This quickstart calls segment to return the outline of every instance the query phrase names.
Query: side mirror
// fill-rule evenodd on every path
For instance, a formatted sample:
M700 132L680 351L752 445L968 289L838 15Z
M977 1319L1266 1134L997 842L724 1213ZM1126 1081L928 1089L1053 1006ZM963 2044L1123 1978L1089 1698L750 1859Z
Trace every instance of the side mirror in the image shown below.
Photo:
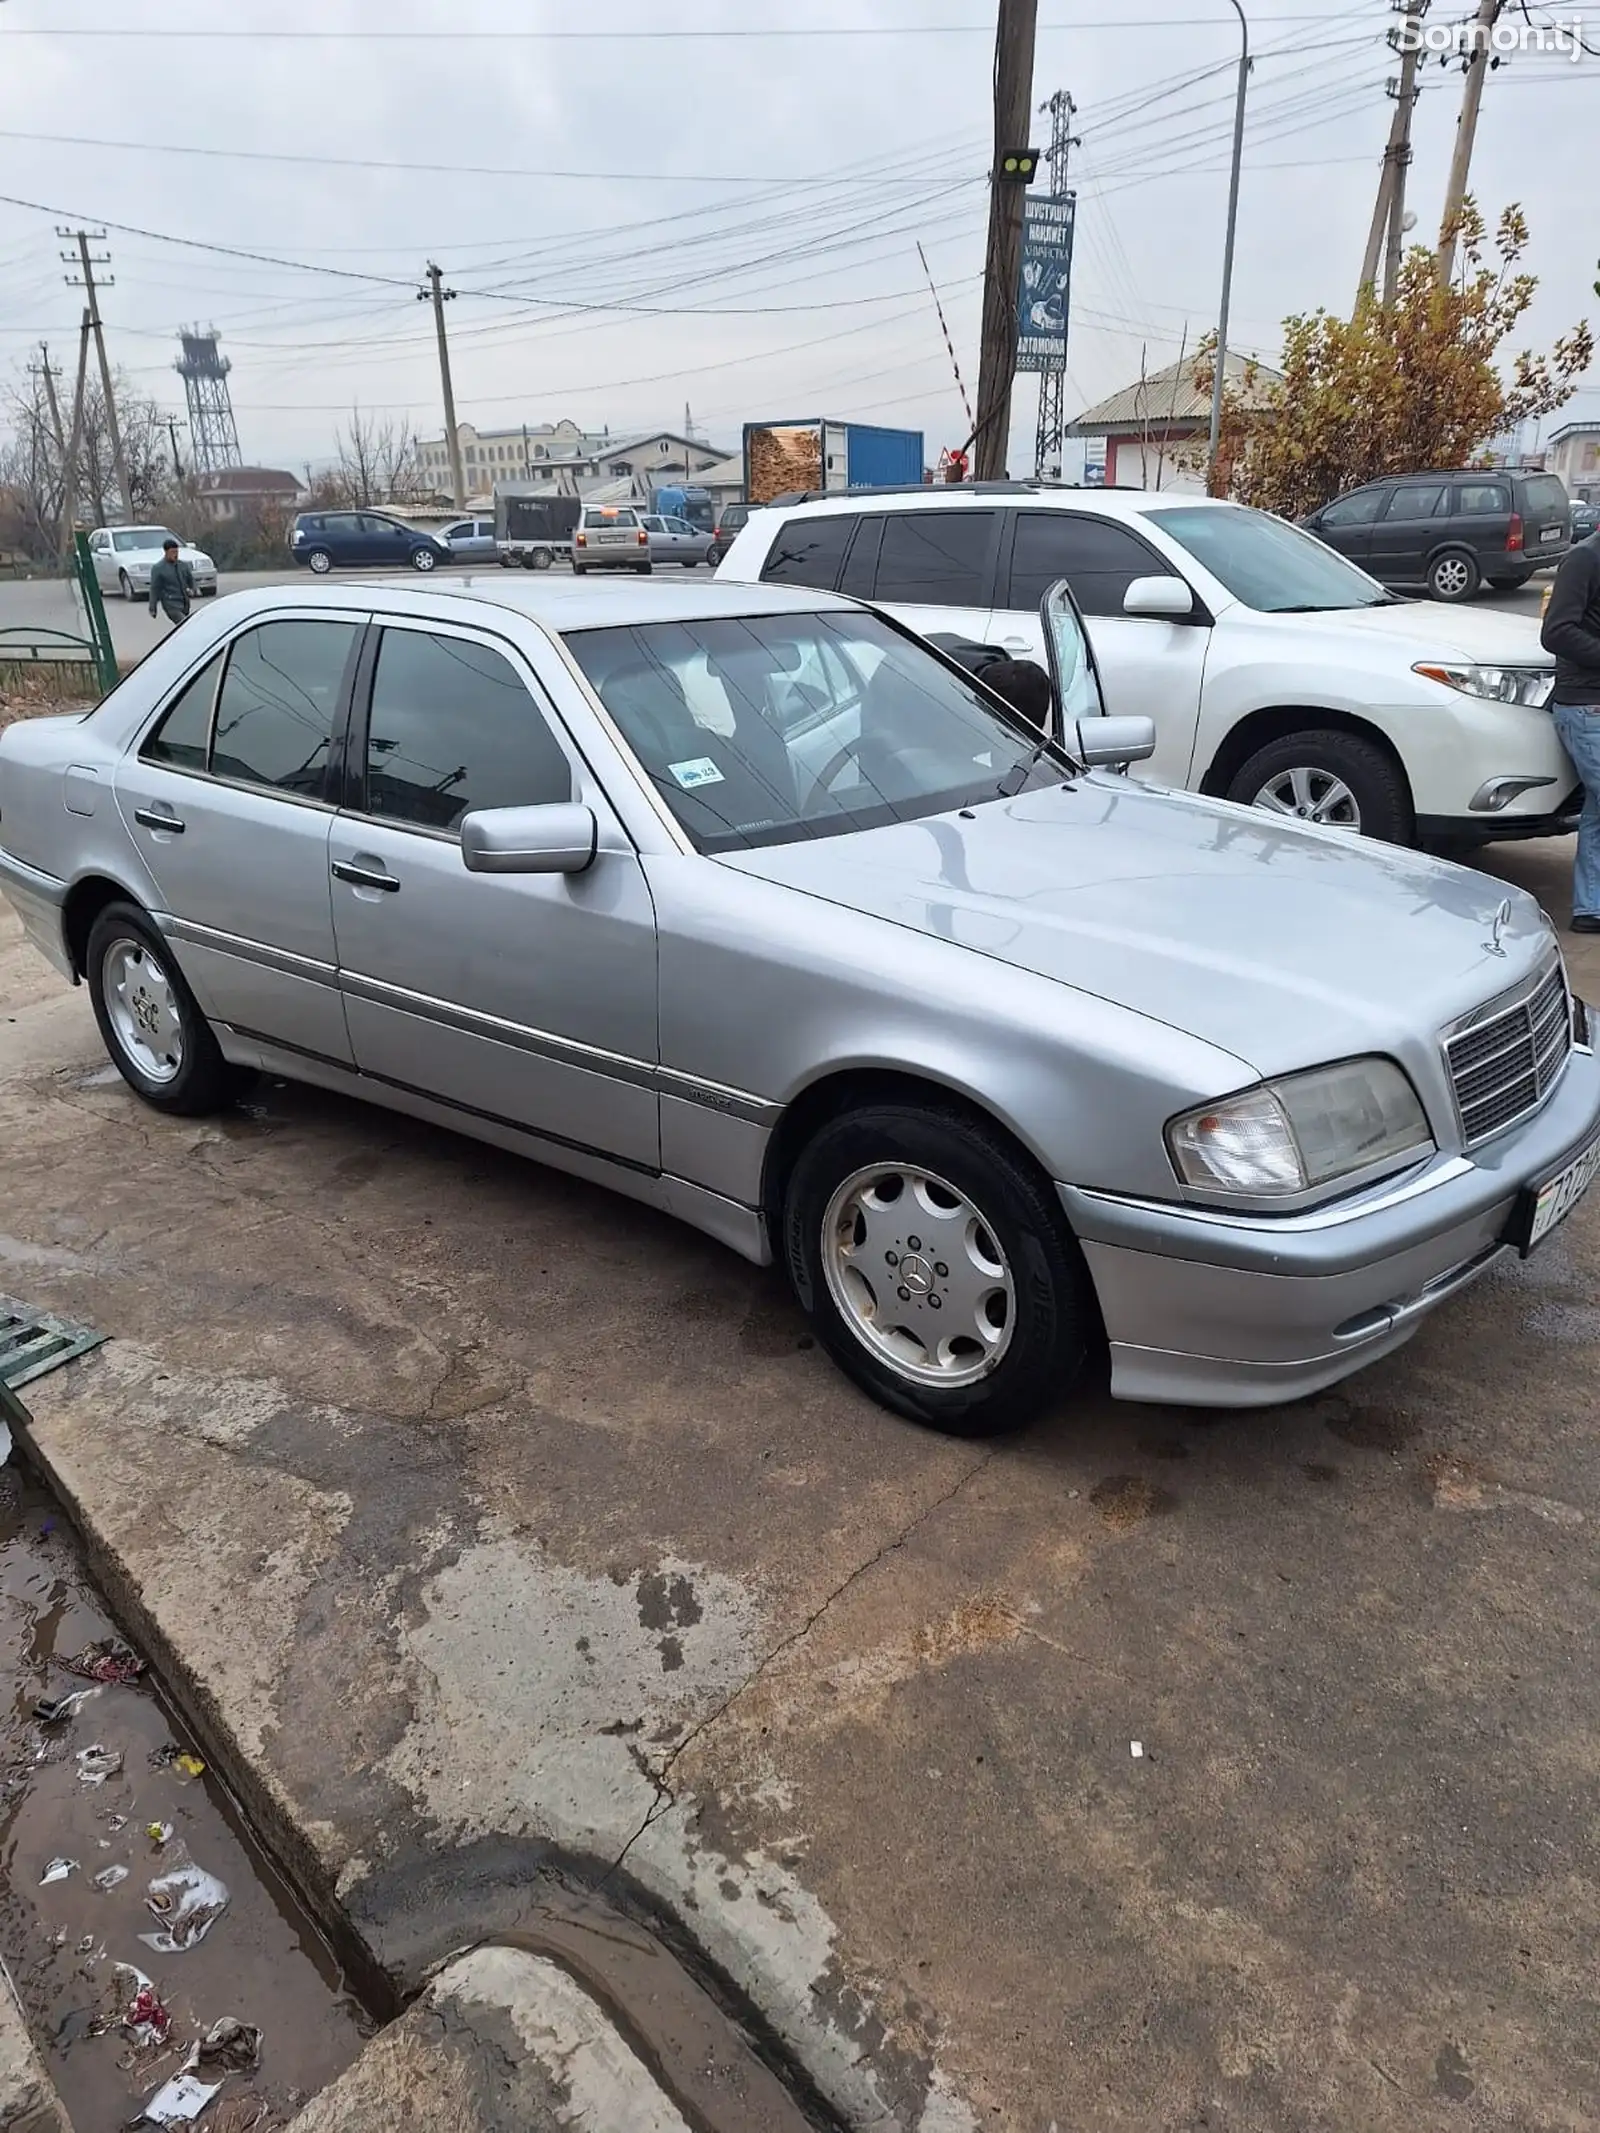
M1153 575L1134 579L1126 589L1123 602L1123 614L1145 618L1176 620L1189 618L1195 609L1193 591L1181 577Z
M1069 752L1088 768L1122 768L1133 762L1148 759L1155 752L1156 740L1154 722L1146 716L1104 716L1077 720L1068 744Z
M461 852L465 868L473 873L535 875L580 873L593 864L597 847L597 821L591 809L577 802L475 810L464 818L460 827Z

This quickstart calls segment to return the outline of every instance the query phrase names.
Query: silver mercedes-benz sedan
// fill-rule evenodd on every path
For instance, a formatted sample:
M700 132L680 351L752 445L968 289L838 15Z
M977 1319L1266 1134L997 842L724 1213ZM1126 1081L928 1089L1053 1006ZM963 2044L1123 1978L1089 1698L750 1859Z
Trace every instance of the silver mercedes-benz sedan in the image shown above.
M1197 796L1154 790L1111 767L1149 754L1149 721L1105 719L1079 618L1063 586L1046 601L1057 697L1051 736L894 622L845 599L775 586L537 583L500 574L457 582L285 587L229 598L164 641L93 714L16 723L0 738L0 881L45 955L89 991L107 1047L128 1083L157 1110L192 1114L225 1101L236 1069L256 1068L357 1094L608 1184L703 1228L759 1264L779 1257L828 1352L873 1396L904 1415L956 1433L995 1430L1065 1396L1090 1350L1108 1345L1113 1392L1128 1398L1253 1405L1310 1393L1398 1346L1428 1312L1503 1256L1535 1250L1600 1168L1600 1066L1549 926L1532 900L1468 871Z

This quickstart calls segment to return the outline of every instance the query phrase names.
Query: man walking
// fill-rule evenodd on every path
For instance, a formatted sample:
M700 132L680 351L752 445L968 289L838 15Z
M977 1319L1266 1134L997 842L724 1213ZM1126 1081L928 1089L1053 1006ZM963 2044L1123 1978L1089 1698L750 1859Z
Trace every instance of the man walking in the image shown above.
M149 586L149 613L153 618L159 605L175 628L188 618L195 589L191 568L179 560L179 545L175 538L165 540L161 559L151 567Z
M1556 729L1585 788L1574 874L1572 931L1600 935L1600 531L1573 545L1559 566L1542 626L1541 643L1556 659L1556 681L1551 703Z

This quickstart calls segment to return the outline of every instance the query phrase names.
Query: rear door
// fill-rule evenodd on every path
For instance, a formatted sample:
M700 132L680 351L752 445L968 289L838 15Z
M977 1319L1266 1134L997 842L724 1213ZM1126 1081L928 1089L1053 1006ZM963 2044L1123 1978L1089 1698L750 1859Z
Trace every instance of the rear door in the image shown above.
M872 597L912 629L922 633L948 631L969 639L983 634L992 608L1002 514L999 510L959 507L952 509L929 508L873 514L880 534Z
M1116 520L1069 510L1021 510L1005 514L1012 522L1003 556L1003 600L984 620L983 640L1000 645L1012 657L1047 664L1040 604L1052 584L1065 578L1082 611L1099 670L1107 714L1149 716L1156 726L1156 755L1133 771L1157 783L1185 786L1190 774L1210 632L1207 623L1126 616L1121 607L1127 588L1137 577L1180 577L1170 562L1129 527Z
M340 976L356 1061L363 1072L473 1113L644 1170L659 1166L655 912L638 857L593 779L558 732L543 693L519 649L482 632L391 619L373 633L355 690L346 804L334 823L328 855ZM601 824L597 858L581 875L526 876L469 874L462 860L458 826L472 808L555 803L579 796L594 807Z
M1442 520L1448 506L1448 484L1442 481L1402 480L1394 484L1371 528L1369 551L1364 566L1385 585L1416 585L1423 582L1430 555L1448 531Z
M162 895L160 921L176 943L177 959L212 1021L346 1066L352 1059L336 980L328 860L333 742L341 728L364 618L317 615L277 617L244 630L208 660L171 700L138 745L117 767L115 793L118 809Z
M1486 475L1456 482L1452 486L1452 509L1448 525L1440 527L1440 533L1473 553L1485 578L1517 573L1525 566L1522 549L1507 550L1512 530L1513 501L1510 480L1503 475Z

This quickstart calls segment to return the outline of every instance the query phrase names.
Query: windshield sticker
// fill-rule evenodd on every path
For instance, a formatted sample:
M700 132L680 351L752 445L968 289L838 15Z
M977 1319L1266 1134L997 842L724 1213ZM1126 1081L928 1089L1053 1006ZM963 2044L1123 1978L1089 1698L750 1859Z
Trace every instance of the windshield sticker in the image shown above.
M710 758L700 758L668 765L669 771L681 787L686 790L724 781L724 775Z

